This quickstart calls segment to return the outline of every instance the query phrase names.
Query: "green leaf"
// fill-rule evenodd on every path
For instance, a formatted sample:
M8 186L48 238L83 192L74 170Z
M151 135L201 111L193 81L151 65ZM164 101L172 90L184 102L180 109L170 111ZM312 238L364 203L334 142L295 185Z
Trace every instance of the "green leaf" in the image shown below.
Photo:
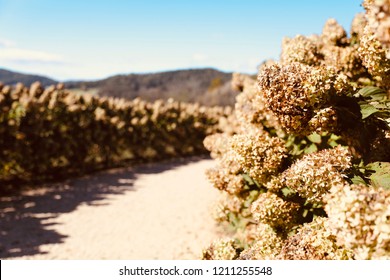
M311 145L304 149L305 154L308 154L318 151L318 149L316 145L317 144L312 143Z
M241 174L244 180L250 184L250 185L254 185L255 183L253 179L247 174Z
M362 115L362 119L364 119L375 113L379 112L379 110L377 108L372 105L367 103L362 103L364 104L360 104L360 108Z
M351 180L353 184L357 184L358 185L360 184L367 185L363 178L359 176L355 175Z
M370 96L371 100L382 100L386 98L387 94L388 93L384 90L380 88L372 86L368 86L363 88L358 91L358 94L366 98Z
M390 162L375 162L370 164L369 165L368 163L367 168L375 172L369 177L371 181L371 184L377 187L381 187L385 189L389 189L390 191Z
M320 135L316 133L313 133L308 136L306 137L313 143L320 144L322 140L321 135Z
M281 189L282 192L284 197L288 197L294 194L295 194L295 192L289 188L287 187L285 187Z
M334 148L334 147L338 146L338 143L336 141L332 140L333 141L329 141L328 143L330 147Z
M239 221L237 217L234 213L230 212L227 215L228 220L233 227L237 227L239 223Z

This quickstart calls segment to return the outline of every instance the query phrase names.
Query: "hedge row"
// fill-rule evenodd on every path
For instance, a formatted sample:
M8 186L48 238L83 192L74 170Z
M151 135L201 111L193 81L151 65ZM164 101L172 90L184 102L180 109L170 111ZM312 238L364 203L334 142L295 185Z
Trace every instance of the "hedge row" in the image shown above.
M231 112L228 108L217 107L213 108L202 107L196 104L184 104L170 100L150 103L137 99L131 101L87 95L78 95L65 90L62 84L43 89L38 82L28 88L20 84L13 87L0 85L0 181L22 180L29 181L60 177L72 173L81 174L95 169L112 167L125 162L159 160L168 158L202 154L206 152L202 142L205 136L220 130L220 125Z

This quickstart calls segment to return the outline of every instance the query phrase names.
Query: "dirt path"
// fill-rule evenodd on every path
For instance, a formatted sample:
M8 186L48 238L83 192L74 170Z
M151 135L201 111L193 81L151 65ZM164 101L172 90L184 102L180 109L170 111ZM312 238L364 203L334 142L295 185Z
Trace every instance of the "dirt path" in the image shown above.
M34 191L12 199L2 198L0 210L1 217L0 258L33 259L199 259L202 248L221 235L210 215L210 207L216 201L218 193L205 179L204 170L215 165L212 160L202 159L188 162L176 162L147 165L131 168L114 170L60 184L49 190Z

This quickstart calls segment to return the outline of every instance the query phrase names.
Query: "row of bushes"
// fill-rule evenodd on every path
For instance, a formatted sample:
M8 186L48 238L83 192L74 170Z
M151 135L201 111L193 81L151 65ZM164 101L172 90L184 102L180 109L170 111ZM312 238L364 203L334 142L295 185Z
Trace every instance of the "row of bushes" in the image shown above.
M138 99L127 101L122 99L104 98L91 95L77 95L66 90L60 85L42 88L38 82L28 88L19 83L15 87L0 85L0 181L12 181L16 180L33 181L49 178L57 178L72 173L81 174L95 169L112 167L124 162L154 160L201 154L206 152L202 142L205 136L220 130L221 126L226 122L226 117L231 114L231 109L219 107L209 108L193 104L184 104L170 100L148 103Z
M208 136L204 143L219 164L207 172L208 179L224 194L216 209L215 216L220 222L227 223L234 229L235 235L233 239L216 241L203 251L203 259L390 259L390 44L389 39L390 1L367 0L363 3L367 11L365 15L359 15L354 19L350 37L334 19L326 22L322 34L308 37L302 36L284 40L280 62L268 62L260 67L257 80L243 75L235 75L233 83L243 92L237 97L236 112L240 129L231 134L223 133Z

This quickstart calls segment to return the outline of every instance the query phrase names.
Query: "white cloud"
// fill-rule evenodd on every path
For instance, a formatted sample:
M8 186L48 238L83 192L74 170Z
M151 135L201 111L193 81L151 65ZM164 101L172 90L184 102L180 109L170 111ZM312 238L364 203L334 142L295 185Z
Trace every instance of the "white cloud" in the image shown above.
M192 56L192 60L196 62L204 62L208 60L208 56L202 53L194 53Z
M10 47L6 47L1 50L0 55L0 61L2 60L7 62L11 62L20 64L31 63L63 63L64 61L62 57L58 55L45 52L32 50L24 49Z
M0 39L0 48L5 48L12 47L16 44L14 42L6 39Z
M28 64L32 64L43 63L45 64L52 63L54 64L63 63L63 58L59 55L46 52L27 49L16 47L15 42L4 38L0 38L0 49L1 47L0 56L0 61L3 63Z

